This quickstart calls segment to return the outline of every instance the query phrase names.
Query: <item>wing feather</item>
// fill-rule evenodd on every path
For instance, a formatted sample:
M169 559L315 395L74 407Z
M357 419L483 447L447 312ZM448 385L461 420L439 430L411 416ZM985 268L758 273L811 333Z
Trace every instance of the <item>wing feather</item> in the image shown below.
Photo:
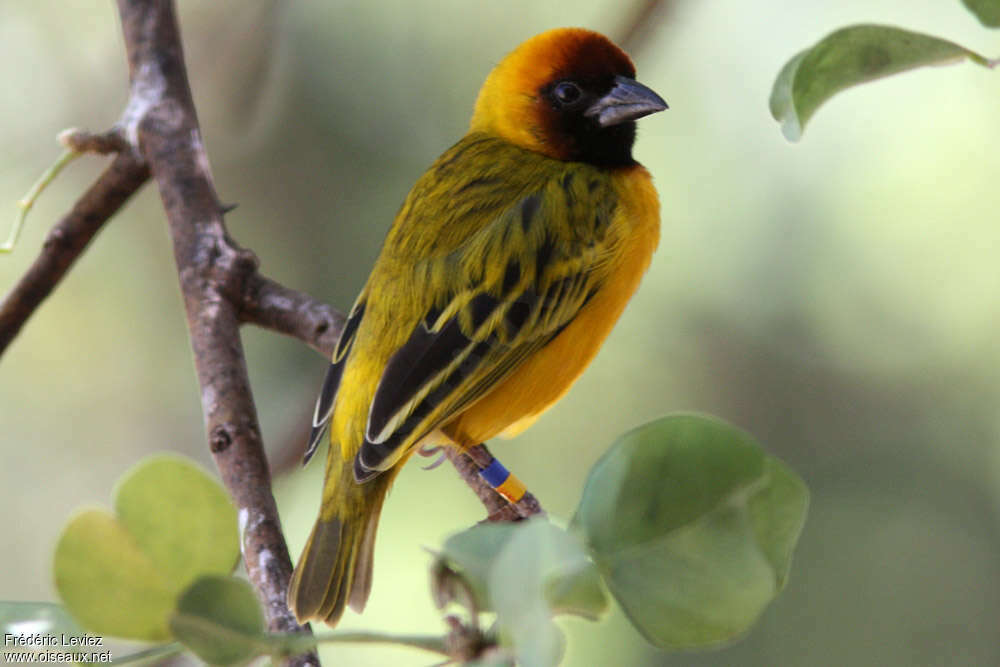
M440 271L451 272L449 283L459 287L444 302L432 304L385 366L369 410L365 438L355 462L355 476L361 481L391 467L416 442L476 401L561 332L600 287L604 277L595 269L608 249L601 244L603 230L592 224L594 207L583 184L575 193L576 207L561 206L563 188L570 187L573 179L554 179L539 191L529 193L451 253L426 260L436 265L415 267L414 275L433 275ZM599 216L609 220L615 206L603 191Z
M303 456L303 465L307 464L314 454L328 429L347 356L351 348L365 311L364 294L355 303L341 333L315 407L310 434L306 450Z

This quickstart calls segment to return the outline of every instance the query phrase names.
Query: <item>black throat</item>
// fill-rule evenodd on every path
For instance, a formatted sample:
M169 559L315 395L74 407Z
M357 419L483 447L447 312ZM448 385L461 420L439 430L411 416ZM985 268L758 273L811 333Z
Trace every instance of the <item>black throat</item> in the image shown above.
M636 136L636 121L629 121L605 128L597 126L591 119L576 115L562 118L564 125L564 137L568 140L566 146L569 160L585 162L602 167L618 167L635 165L635 161L632 156L632 150Z

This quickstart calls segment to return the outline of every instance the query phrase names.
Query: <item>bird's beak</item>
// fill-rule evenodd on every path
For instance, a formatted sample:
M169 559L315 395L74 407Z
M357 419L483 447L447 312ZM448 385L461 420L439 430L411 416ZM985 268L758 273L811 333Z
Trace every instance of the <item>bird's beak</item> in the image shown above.
M614 85L608 93L584 111L585 116L594 118L598 125L606 127L637 119L647 115L667 109L668 105L659 95L649 88L632 79L621 76L616 76Z

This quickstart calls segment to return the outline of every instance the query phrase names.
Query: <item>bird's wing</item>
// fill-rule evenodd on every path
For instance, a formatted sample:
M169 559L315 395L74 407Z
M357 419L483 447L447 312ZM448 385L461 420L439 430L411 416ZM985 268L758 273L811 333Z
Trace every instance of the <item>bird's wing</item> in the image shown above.
M420 261L413 269L414 280L455 286L428 308L403 345L391 356L382 374L369 411L364 442L355 461L355 476L362 480L390 467L416 442L478 399L558 334L601 287L604 279L604 260L611 254L605 234L616 204L608 189L575 182L571 173L546 183L540 190L522 198L448 254ZM434 276L450 276L446 281L435 281Z
M316 403L309 440L303 458L303 465L309 462L329 428L335 400L346 360L354 342L355 336L365 311L366 301L364 291L356 301L345 323L336 347L319 396Z

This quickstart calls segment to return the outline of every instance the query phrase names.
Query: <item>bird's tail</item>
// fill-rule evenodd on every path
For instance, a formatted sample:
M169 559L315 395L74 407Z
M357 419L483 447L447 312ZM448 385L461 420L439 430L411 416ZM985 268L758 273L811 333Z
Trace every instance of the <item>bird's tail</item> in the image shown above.
M347 604L358 613L363 610L371 589L374 546L377 524L386 494L399 469L395 467L364 483L359 483L354 479L353 465L340 459L338 446L334 442L328 463L320 514L293 573L288 592L288 605L300 622L319 620L333 626L340 618Z

